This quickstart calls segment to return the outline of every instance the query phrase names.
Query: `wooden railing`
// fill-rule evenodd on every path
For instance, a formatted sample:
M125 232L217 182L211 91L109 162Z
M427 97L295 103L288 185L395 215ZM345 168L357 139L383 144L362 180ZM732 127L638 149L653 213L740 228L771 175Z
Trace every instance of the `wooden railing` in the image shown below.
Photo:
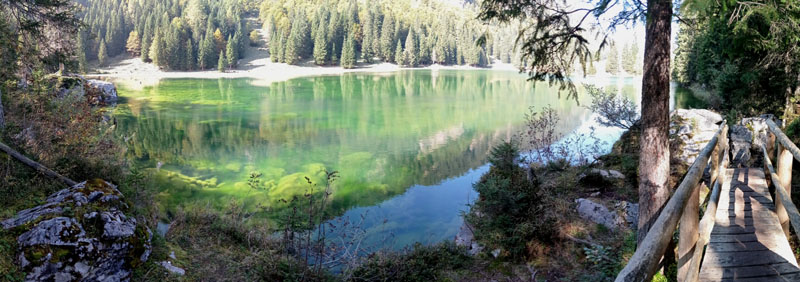
M691 166L680 184L666 204L628 263L618 275L615 281L649 281L659 268L665 252L680 221L678 253L678 276L681 281L695 281L699 272L700 262L704 248L708 241L714 224L714 218L721 187L724 180L728 161L728 149L727 126L724 121L718 131L699 154ZM711 164L710 179L712 190L708 197L708 204L701 222L699 211L703 202L700 198L701 179L705 170Z
M795 159L800 161L800 150L781 130L772 120L766 120L771 135L769 141L774 142L777 147L777 171L773 166L770 157L772 151L762 144L761 148L764 155L764 161L765 171L769 172L770 179L775 189L775 210L788 239L790 235L789 222L796 232L800 229L800 214L791 199L791 182L792 164Z

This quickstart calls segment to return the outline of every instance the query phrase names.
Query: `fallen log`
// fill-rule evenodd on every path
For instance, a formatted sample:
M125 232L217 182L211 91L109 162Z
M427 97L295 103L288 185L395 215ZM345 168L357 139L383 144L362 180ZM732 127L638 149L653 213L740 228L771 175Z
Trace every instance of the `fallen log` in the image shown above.
M9 155L15 158L21 162L33 168L47 176L58 180L66 185L70 187L74 186L78 183L70 179L65 177L50 169L28 158L4 144L5 143L0 142L0 149Z

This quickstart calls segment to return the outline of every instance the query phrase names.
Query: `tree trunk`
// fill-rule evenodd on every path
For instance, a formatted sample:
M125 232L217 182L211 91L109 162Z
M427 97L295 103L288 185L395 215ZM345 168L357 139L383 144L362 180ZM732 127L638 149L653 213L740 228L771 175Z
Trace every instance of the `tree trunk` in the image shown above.
M669 163L670 156L668 143L670 70L670 48L672 5L671 0L647 0L648 11L647 15L645 48L641 102L642 106L639 171L639 213L637 245L641 243L651 226L655 221L661 209L671 195L667 186L670 168Z
M0 89L0 131L1 133L4 129L5 124L4 117L4 112L2 102L2 89Z

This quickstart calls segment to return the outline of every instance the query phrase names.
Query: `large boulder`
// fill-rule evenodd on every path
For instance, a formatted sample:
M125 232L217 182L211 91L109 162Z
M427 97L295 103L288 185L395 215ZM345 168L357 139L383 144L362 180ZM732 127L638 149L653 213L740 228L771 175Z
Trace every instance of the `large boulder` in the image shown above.
M617 211L609 209L601 203L593 201L592 199L580 198L575 200L577 204L576 208L578 213L581 218L585 219L604 226L610 229L615 229L625 224L625 218L619 215Z
M671 115L670 126L670 136L671 154L673 161L687 167L691 165L719 129L719 126L723 119L720 114L704 109L679 109L673 111Z
M94 105L115 105L118 99L118 95L117 90L114 84L106 81L89 79L90 80L86 80L85 86L86 90L86 94L90 102Z
M0 222L3 228L18 234L17 264L27 273L26 281L129 281L132 273L132 268L146 261L150 253L151 231L133 218L126 216L122 211L128 207L122 200L122 196L115 186L100 179L95 179L55 193L49 196L44 204L20 212L13 218Z

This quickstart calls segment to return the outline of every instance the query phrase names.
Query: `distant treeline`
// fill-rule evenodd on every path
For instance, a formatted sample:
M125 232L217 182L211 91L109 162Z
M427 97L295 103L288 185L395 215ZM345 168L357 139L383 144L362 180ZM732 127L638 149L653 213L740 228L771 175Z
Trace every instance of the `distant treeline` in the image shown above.
M277 0L263 2L260 17L268 28L270 52L273 61L294 64L310 58L318 65L339 65L350 69L359 58L367 62L378 60L406 66L415 66L433 64L485 66L490 63L489 55L507 62L512 62L513 34L491 37L489 44L476 44L487 27L475 19L476 8L471 4L457 7L437 1L423 1L414 6L411 1L344 0L323 1ZM494 26L493 31L500 30Z
M126 52L169 70L187 70L235 68L238 60L244 56L248 45L267 47L272 61L293 64L310 61L320 65L340 65L346 68L353 68L358 60L369 63L379 61L395 63L405 66L416 66L433 64L487 66L493 58L508 63L519 62L519 57L514 51L515 25L488 26L475 19L477 7L469 2L459 6L436 1L423 1L419 3L409 0L390 1L368 0L217 0L78 0L84 7L83 20L86 25L78 35L78 62L85 71L89 61L107 65L108 59ZM259 32L258 18L267 32ZM484 40L479 40L486 30L492 30Z
M222 66L235 67L236 61L244 55L250 29L245 20L245 13L257 10L251 0L191 0L187 1L177 0L78 0L84 7L83 22L87 25L78 35L77 41L78 49L77 54L79 63L82 69L86 69L87 61L97 60L101 66L107 63L108 58L116 56L126 51L147 61L171 70L186 70L207 69Z

